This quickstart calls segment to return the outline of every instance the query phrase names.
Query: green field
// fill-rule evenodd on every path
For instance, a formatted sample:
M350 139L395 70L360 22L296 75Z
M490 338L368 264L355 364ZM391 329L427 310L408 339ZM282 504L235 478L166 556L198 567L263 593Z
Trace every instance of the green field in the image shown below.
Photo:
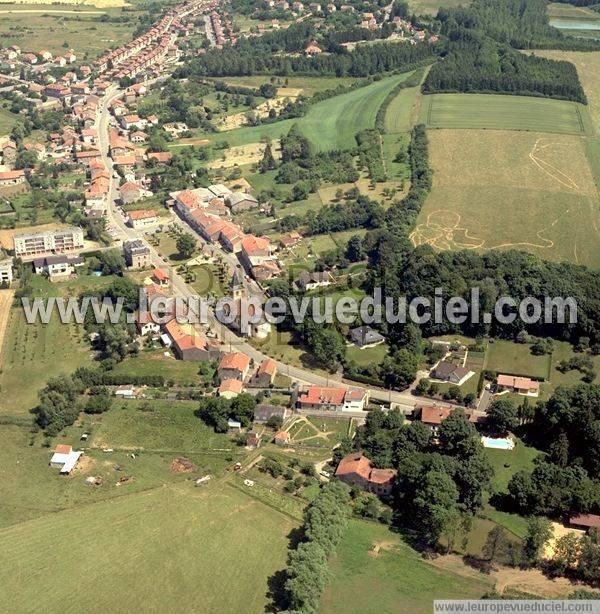
M110 8L95 10L91 7L83 7L68 3L62 4L54 4L45 8L39 4L28 5L20 4L0 4L0 36L4 46L19 45L22 49L35 52L45 49L56 55L65 53L65 42L68 48L74 48L79 60L96 57L107 49L129 41L137 25L138 14L134 11L123 12L122 9ZM123 23L112 21L100 21L104 14L110 18L125 16L129 19Z
M536 378L542 380L548 380L550 373L551 356L547 355L537 356L532 354L530 350L531 345L525 344L518 344L510 341L500 340L494 342L489 344L485 364L485 369L505 374L523 376Z
M137 607L147 612L168 611L217 613L226 612L262 612L267 604L267 580L276 571L284 568L287 552L287 535L295 524L290 518L238 490L223 484L209 485L199 489L187 482L88 506L27 522L0 531L0 547L3 553L0 569L0 599L7 610L15 612L100 611L125 612Z
M10 134L10 133L18 118L15 114L4 108L0 107L0 135Z
M342 613L347 614L379 614L397 612L416 614L431 614L434 599L476 599L492 589L492 582L483 576L468 578L438 568L427 562L406 544L399 535L381 525L352 520L331 564L333 578L323 597L320 610L322 614ZM373 549L377 544L380 548L376 554Z
M77 367L92 363L92 353L83 327L73 322L63 326L56 311L47 325L37 322L30 324L26 323L25 315L21 307L12 307L4 345L0 355L0 387L2 398L0 405L0 413L15 414L25 414L36 404L38 391L43 388L48 379L61 373L72 373ZM66 294L73 296L72 290L80 285L76 281L57 284L53 284L35 275L34 280L35 296L45 297ZM85 277L86 283L109 283L110 278L97 278Z
M350 149L356 146L355 135L361 130L373 127L377 112L389 92L399 83L405 80L412 73L406 73L401 75L382 79L367 86L311 105L307 114L299 119L291 119L255 127L248 127L206 136L212 142L226 142L231 146L236 146L259 142L266 137L275 139L288 132L292 125L297 123L303 133L313 144L318 152L339 149Z
M585 140L578 136L530 132L443 129L429 131L430 162L434 172L432 190L421 210L411 237L415 245L428 244L440 250L472 249L478 251L514 249L531 252L547 260L564 261L600 268L600 211L598 207L598 193L586 153Z
M139 376L152 375L163 375L166 381L181 385L198 385L200 379L199 374L199 363L191 361L180 361L173 358L168 358L163 355L164 349L162 350L148 352L144 351L134 357L128 358L115 366L112 372L116 374L139 375Z
M501 493L506 492L508 484L512 476L517 472L523 470L531 471L533 468L533 460L541 453L533 447L528 446L520 440L517 440L514 450L502 450L485 448L485 453L494 470L494 476L492 480L493 489Z
M414 123L413 120L418 114L418 104L421 99L420 94L420 87L401 89L388 106L385 116L384 123L384 129L386 133L394 134L402 132L408 131Z
M436 94L424 96L421 109L421 121L431 128L476 129L514 130L568 134L592 134L591 121L585 106L574 102L532 97L480 94Z
M409 0L409 8L417 14L432 15L437 15L439 8L450 8L462 6L467 6L470 4L470 0Z

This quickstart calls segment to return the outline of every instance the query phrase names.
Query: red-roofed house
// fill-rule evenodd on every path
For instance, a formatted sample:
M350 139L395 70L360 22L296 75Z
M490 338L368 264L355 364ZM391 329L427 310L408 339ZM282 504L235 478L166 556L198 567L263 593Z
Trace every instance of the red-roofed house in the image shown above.
M161 269L156 267L153 272L152 276L153 282L161 286L167 286L170 281L170 276Z
M392 469L381 469L375 468L370 460L361 453L352 453L343 458L340 462L335 473L336 477L350 486L356 486L366 491L382 497L389 497L392 493L394 480L397 472Z
M250 365L250 358L241 352L231 352L233 353L228 353L223 356L218 367L218 374L221 381L228 379L237 379L242 381L247 377Z
M361 389L349 389L329 387L310 386L308 390L300 394L298 400L299 409L356 412L364 411L364 408L368 401L368 394Z
M25 183L25 174L24 170L15 170L11 171L0 172L0 187L7 187L19 185Z
M540 386L539 382L529 379L531 378L499 374L497 378L497 386L500 391L508 391L523 395L537 397L539 393Z
M277 364L273 359L269 358L263 360L254 376L252 377L251 384L252 387L262 388L266 388L272 385L276 374L277 374Z
M128 223L132 228L137 229L143 228L154 225L158 222L158 218L156 212L152 210L136 210L128 212Z
M243 389L243 384L241 380L235 379L224 379L219 386L218 391L219 396L223 397L227 399L231 399L237 397L241 393Z

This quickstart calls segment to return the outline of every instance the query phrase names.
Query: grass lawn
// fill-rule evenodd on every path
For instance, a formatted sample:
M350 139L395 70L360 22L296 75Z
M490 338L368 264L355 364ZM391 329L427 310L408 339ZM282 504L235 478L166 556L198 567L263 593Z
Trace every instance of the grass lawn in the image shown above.
M440 250L470 249L480 251L515 249L529 252L551 261L567 261L595 268L600 267L600 212L597 206L598 193L586 154L585 140L575 136L526 132L469 130L437 130L429 132L431 165L434 171L432 190L421 211L411 238L415 245L428 244Z
M205 264L192 267L189 270L196 278L190 283L198 295L203 296L210 294L214 295L217 299L226 295L228 289L224 287L219 278L218 269L215 265Z
M231 85L246 87L257 88L266 83L272 83L278 87L284 87L298 89L302 90L302 95L310 97L318 92L337 88L341 85L345 86L350 85L357 80L350 77L314 77L310 76L304 77L274 77L257 75L251 76L229 77L214 79L216 81L221 81Z
M419 106L422 98L420 95L420 86L400 90L389 105L385 115L384 124L384 129L386 133L395 134L408 131L414 124L419 115Z
M470 0L409 0L409 8L417 14L437 15L439 8L450 8L462 6L467 6L470 4Z
M10 134L12 128L18 120L18 116L14 114L8 110L0 107L0 135Z
M306 115L297 119L291 119L255 127L246 127L207 137L212 143L226 141L230 147L260 142L265 136L275 139L288 132L291 126L295 123L299 125L302 132L313 144L318 152L339 149L351 149L356 147L355 135L361 130L373 127L377 112L389 92L400 82L406 79L411 73L396 76L385 78L347 93L311 105Z
M93 448L110 447L116 449L137 449L155 452L167 452L187 454L200 453L211 453L222 456L224 451L228 454L235 452L233 442L225 435L216 433L193 414L199 405L194 401L152 401L131 400L116 402L113 408L102 416L99 424L95 427L88 445ZM145 410L144 406L149 406L151 410Z
M106 502L82 507L75 512L63 512L18 525L0 533L0 543L3 553L0 569L0 599L10 611L59 611L68 602L75 602L81 611L123 611L136 604L143 604L144 611L171 611L176 603L179 611L201 611L207 613L236 612L262 612L267 604L267 580L276 571L285 567L289 532L297 525L295 521L241 491L222 484L195 488L189 482L176 486L168 486Z
M129 358L117 364L114 368L112 372L120 375L125 374L134 376L155 375L163 375L167 382L170 381L180 385L198 385L200 380L199 371L200 365L198 362L177 360L173 358L164 357L164 350L157 350L155 351L141 351L137 356Z
M331 564L333 579L323 595L320 612L324 614L336 613L361 614L392 612L404 612L412 614L430 614L434 599L477 599L492 588L492 581L485 579L466 578L435 567L425 561L398 536L382 525L355 520L351 520L347 531ZM376 555L372 549L376 545L381 546Z
M93 359L92 352L83 327L75 323L62 324L57 313L53 313L51 320L48 324L37 322L28 325L23 310L20 306L11 308L4 346L0 355L0 387L1 393L0 414L25 414L36 404L38 392L44 387L48 379L62 373L71 373L79 366L91 364ZM34 276L33 281L34 287L33 296L41 297L73 295L73 291L80 291L89 284L99 285L110 282L111 278L79 277L72 281L53 284L38 276Z
M589 116L585 106L577 103L543 98L502 95L474 94L436 94L424 96L421 110L421 121L431 128L519 130L568 134L591 134L591 125Z
M549 372L551 360L550 355L536 356L531 353L529 344L518 344L510 341L502 340L498 340L489 344L486 359L485 368L499 373L532 377L548 380Z
M347 360L352 361L361 366L365 366L375 364L380 364L388 354L388 347L386 343L383 343L374 347L366 348L359 348L354 344L347 346L346 355Z
M551 391L560 386L573 386L581 383L582 373L577 370L572 370L562 373L556 369L557 365L563 360L567 360L574 356L581 356L581 354L577 354L573 351L573 347L567 342L560 342L554 341L554 350L552 356L552 366L550 378ZM590 356L594 365L597 375L594 383L598 384L600 381L600 356Z
M494 476L492 482L494 489L499 492L505 492L508 484L512 476L517 472L523 470L531 470L533 467L533 460L541 453L537 449L528 446L520 440L517 440L514 450L504 450L485 448L485 454L492 465L494 469Z

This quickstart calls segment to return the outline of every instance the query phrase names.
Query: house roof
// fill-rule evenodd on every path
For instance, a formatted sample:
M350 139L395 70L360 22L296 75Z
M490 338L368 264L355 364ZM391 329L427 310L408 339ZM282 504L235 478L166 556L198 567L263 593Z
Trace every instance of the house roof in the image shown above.
M307 404L314 405L327 404L340 405L343 403L346 392L344 388L322 387L313 386L299 396L299 404Z
M249 357L242 353L238 352L234 352L232 353L228 353L223 356L219 365L219 370L236 370L240 372L246 371L249 366L250 361Z
M72 446L64 444L58 444L55 449L54 452L58 454L69 454L72 450Z
M272 358L268 358L263 360L260 365L258 369L258 374L267 374L271 376L275 375L277 368L276 362Z
M285 418L288 410L284 407L280 406L265 404L260 404L255 407L254 414L254 421L266 421L273 416L278 416L285 420Z
M181 324L174 318L163 327L180 350L198 349L205 350L207 347L207 341L205 336L201 330L192 324L188 323Z
M245 252L249 254L267 251L268 253L270 246L269 240L263 237L257 237L253 235L247 235L242 241L242 247Z
M275 436L275 441L289 441L291 438L290 433L286 431L278 431Z
M23 177L24 177L25 174L23 170L12 170L14 171L10 171L0 172L0 180L6 180L17 179Z
M590 528L600 528L600 515L590 514L571 514L569 520L570 524L573 524Z
M238 393L237 394L241 393L243 388L243 384L240 380L232 379L226 379L221 382L219 389L219 393L228 392Z
M151 210L133 210L135 211L130 211L128 215L131 220L136 220L149 219L156 218L157 215L155 211Z
M158 268L155 268L153 272L152 276L159 281L167 281L170 279L169 275L165 273L162 269Z
M450 375L454 375L460 379L464 377L470 372L467 368L459 366L449 362L443 361L440 361L434 370L436 377L441 378L446 378L450 376Z
M371 461L361 453L352 453L343 458L340 462L336 470L335 475L340 476L355 474L370 482L378 484L385 484L390 482L396 475L396 471L392 469L382 469L374 468Z
M516 389L522 390L524 389L534 391L538 391L540 386L539 382L529 379L531 378L499 374L497 378L497 384L500 386L512 387Z
M151 152L146 155L150 159L154 159L161 163L167 162L172 159L172 154L169 152Z
M444 420L450 416L454 408L450 406L429 405L421 407L421 422L432 425L439 425Z

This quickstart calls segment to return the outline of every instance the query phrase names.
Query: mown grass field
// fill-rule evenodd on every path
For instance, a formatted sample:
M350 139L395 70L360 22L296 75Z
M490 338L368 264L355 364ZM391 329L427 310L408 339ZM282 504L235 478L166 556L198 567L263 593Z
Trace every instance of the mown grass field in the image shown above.
M325 591L319 611L323 614L343 613L348 614L359 614L403 612L414 614L431 614L434 599L477 599L492 588L492 582L482 575L480 579L468 578L440 569L425 561L397 535L381 525L351 519L349 527L331 563L333 579ZM374 551L374 546L379 546L378 551Z
M278 87L297 88L302 90L302 95L307 96L311 96L318 92L337 88L341 85L346 86L350 85L357 80L351 77L321 77L315 76L291 77L274 77L259 75L247 76L216 78L215 81L222 81L230 85L256 88L265 83L272 83Z
M465 130L436 130L429 132L431 165L434 171L433 189L420 213L415 230L411 235L414 245L426 243L440 250L471 249L482 251L497 249L516 249L530 252L549 260L584 264L594 268L600 267L600 212L597 205L597 191L587 158L584 140L577 136L528 132Z
M236 489L222 484L196 489L189 482L160 488L44 517L0 531L0 546L4 554L0 566L0 599L6 609L17 612L94 611L125 612L137 607L145 611L218 612L263 612L267 603L268 579L274 572L284 568L287 551L287 536L296 524L293 520Z
M526 344L518 344L510 341L502 340L497 340L493 343L489 343L485 363L485 369L494 371L499 373L519 375L538 378L547 380L550 373L551 356L547 355L538 356L531 354L530 345Z
M374 127L377 112L388 93L400 82L406 79L411 73L385 78L366 86L312 105L306 115L298 119L291 119L261 126L243 128L207 136L211 142L216 143L225 141L231 146L237 146L260 142L266 137L275 139L288 132L294 123L298 124L302 132L313 144L317 151L324 151L340 149L350 149L356 147L355 135L361 130Z
M14 126L18 119L17 115L13 114L8 110L0 107L0 135L9 134Z
M586 107L578 103L542 98L484 94L435 94L422 97L421 121L431 128L476 129L519 130L567 134L591 134L591 124Z
M137 16L135 12L124 14L132 16L129 22L121 23L98 20L104 15L121 16L123 10L110 8L112 2L121 2L121 0L93 0L100 4L104 3L104 10L95 10L91 7L84 7L79 4L67 2L63 4L0 4L0 36L5 46L17 44L23 49L38 52L44 48L57 56L65 52L64 42L77 53L78 59L82 59L86 53L91 58L100 54L110 47L117 46L130 40L137 25Z
M395 97L389 105L385 115L384 124L384 129L386 133L395 134L407 131L411 128L419 114L420 103L422 99L420 95L420 86L401 90Z

